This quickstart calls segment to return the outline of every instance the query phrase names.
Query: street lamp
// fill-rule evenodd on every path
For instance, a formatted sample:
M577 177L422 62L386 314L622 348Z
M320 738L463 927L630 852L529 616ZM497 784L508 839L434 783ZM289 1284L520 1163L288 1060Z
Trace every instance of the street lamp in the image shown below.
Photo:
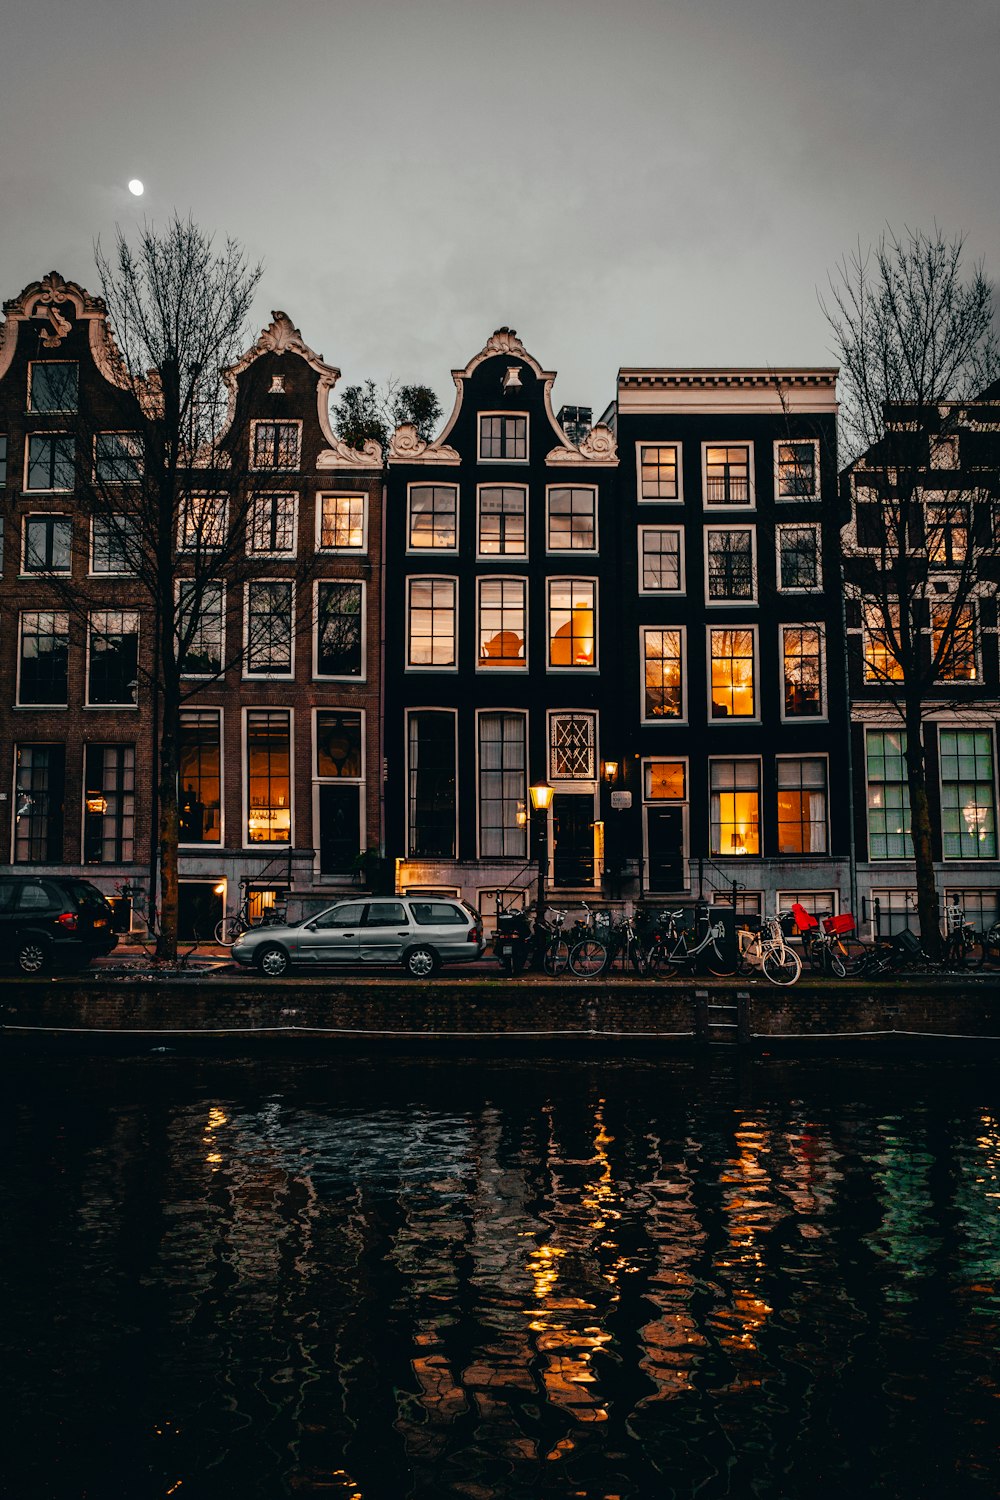
M554 789L544 780L530 786L529 791L533 812L538 815L537 844L537 861L538 865L536 911L536 933L540 933L544 912L544 893L545 865L547 857L547 812L552 802Z

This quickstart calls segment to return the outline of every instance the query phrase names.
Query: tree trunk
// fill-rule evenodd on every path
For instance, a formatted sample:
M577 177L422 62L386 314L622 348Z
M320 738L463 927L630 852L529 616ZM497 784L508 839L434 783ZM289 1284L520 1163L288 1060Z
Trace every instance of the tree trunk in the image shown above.
M163 697L159 752L159 808L160 904L156 955L159 960L175 961L177 956L178 922L178 850L179 836L178 813L178 764L177 751L179 724L179 707L175 694L168 688Z
M935 879L930 810L926 776L926 762L921 711L918 703L907 704L906 717L907 748L906 753L907 775L911 820L911 837L914 855L917 892L917 908L921 942L926 952L933 958L940 956L941 942L937 891Z

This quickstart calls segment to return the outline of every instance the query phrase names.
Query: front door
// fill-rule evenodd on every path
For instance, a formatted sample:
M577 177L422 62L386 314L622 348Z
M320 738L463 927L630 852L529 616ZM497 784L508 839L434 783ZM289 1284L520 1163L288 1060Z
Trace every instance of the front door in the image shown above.
M592 885L594 872L594 804L592 794L556 793L553 799L553 879L555 887L576 887Z
M178 937L183 941L210 941L223 914L222 894L216 892L214 883L180 880L178 884Z
M319 834L320 872L325 875L349 875L355 873L355 862L360 851L360 787L356 784L323 783L319 790Z
M651 806L646 808L648 845L648 889L656 891L677 891L684 888L683 830L683 811L680 807L660 808Z

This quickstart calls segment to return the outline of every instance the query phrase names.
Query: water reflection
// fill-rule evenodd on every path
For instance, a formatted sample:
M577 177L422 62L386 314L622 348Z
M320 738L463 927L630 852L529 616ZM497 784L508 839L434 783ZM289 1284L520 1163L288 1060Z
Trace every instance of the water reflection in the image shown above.
M995 1370L1000 1268L1000 1132L990 1072L971 1065L759 1064L738 1074L682 1062L534 1065L366 1061L207 1064L155 1060L27 1062L4 1079L9 1158L3 1220L6 1409L17 1438L8 1464L18 1496L335 1496L339 1500L557 1495L603 1500L653 1497L990 1495L1000 1398Z

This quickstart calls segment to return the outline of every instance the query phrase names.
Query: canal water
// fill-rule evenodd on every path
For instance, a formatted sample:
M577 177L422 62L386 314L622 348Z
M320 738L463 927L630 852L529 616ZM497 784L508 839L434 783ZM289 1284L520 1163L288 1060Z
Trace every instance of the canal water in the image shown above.
M543 1495L602 1500L995 1497L1000 1423L1000 1116L995 1065L969 1061L759 1059L730 1065L685 1059L494 1061L367 1056L226 1061L153 1054L139 1058L29 1058L2 1064L3 1495L77 1500L326 1497L342 1500L520 1500Z

